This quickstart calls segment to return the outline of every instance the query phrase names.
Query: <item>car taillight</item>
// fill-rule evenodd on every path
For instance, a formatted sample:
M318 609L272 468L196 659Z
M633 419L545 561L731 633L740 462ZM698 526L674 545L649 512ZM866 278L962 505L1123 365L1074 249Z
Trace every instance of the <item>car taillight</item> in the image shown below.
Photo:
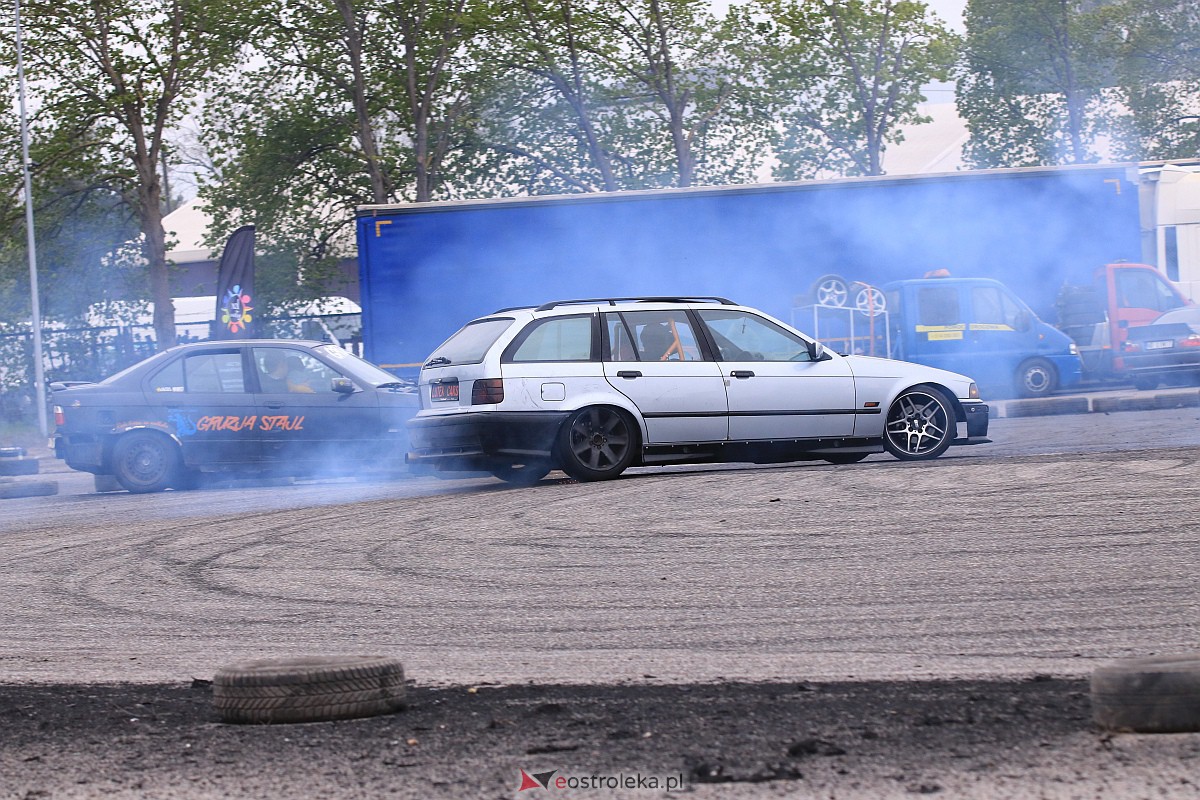
M1129 341L1125 341L1122 345L1122 350L1125 352L1138 352L1142 349L1139 343Z
M498 378L473 381L471 404L498 404L503 402L504 397L503 380Z
M65 425L65 415L62 407L57 405L53 407L54 421L55 425L60 427Z
M1186 347L1200 347L1200 334L1193 334L1180 341L1180 345Z

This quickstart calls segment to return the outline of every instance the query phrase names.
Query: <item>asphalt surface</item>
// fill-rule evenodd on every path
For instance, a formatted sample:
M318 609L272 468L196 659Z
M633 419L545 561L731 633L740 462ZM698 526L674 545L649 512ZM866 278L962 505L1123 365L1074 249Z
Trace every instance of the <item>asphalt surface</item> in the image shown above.
M1091 669L1116 657L1194 651L1200 634L1200 591L1193 577L1200 546L1195 527L1197 412L1186 400L1153 412L1001 420L996 445L956 449L934 463L909 465L878 457L850 467L808 463L773 468L641 470L604 485L549 479L530 489L508 489L493 480L236 488L148 496L80 494L6 501L0 567L0 797L518 797L519 770L682 776L692 796L898 797L925 794L960 797L1197 797L1200 735L1110 735L1090 724L1086 681ZM250 728L215 723L206 682L218 667L244 657L377 652L402 658L413 684L410 710L373 720ZM560 796L663 796L663 791L600 788Z

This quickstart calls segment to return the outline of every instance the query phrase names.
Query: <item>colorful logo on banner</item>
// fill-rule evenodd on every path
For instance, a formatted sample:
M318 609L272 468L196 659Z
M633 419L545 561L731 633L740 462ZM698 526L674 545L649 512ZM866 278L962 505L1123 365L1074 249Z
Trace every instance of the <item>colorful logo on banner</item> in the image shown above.
M240 284L232 287L226 294L222 303L222 322L232 334L236 334L245 329L252 320L250 312L254 309L250 304L252 298L248 294L244 294Z

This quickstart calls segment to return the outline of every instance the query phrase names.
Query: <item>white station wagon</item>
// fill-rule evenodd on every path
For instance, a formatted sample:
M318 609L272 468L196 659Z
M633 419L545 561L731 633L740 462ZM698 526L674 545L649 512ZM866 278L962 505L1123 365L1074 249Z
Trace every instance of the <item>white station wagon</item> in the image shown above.
M419 373L420 410L410 422L410 465L441 471L487 471L508 482L531 485L556 467L580 481L616 478L629 466L711 462L777 463L816 459L847 465L884 450L903 460L934 459L951 445L987 443L988 411L970 377L906 362L830 352L816 341L764 313L720 298L620 298L552 302L535 307L505 309L468 323L434 351Z

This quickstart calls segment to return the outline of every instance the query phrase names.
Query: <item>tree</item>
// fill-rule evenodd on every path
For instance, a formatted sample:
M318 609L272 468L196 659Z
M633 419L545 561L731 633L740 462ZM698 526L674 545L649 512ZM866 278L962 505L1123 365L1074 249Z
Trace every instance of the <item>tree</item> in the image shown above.
M1103 89L1114 85L1115 55L1105 31L1107 18L1103 4L1088 0L969 0L965 15L966 31L965 58L958 88L958 105L971 137L963 152L970 163L980 167L1090 162L1096 160L1093 144L1102 123Z
M901 126L929 121L917 112L923 84L948 79L957 54L957 38L929 10L925 3L914 0L760 0L760 6L783 32L768 55L779 78L781 133L776 147L780 164L775 174L786 179L809 177L824 169L854 175L882 175L882 160L887 144L902 141Z
M27 3L26 49L30 82L37 87L41 114L52 120L65 148L52 157L67 157L77 150L88 150L105 168L96 178L116 190L137 221L143 241L143 253L154 312L154 325L159 347L168 347L176 341L163 227L163 187L158 165L169 129L187 113L194 98L206 88L213 74L236 58L243 29L231 5L215 0L164 0L132 5L111 0L33 0Z
M229 78L206 108L202 127L213 147L215 173L200 191L214 217L213 244L241 224L255 223L264 257L260 262L259 293L277 303L323 294L339 257L353 251L351 228L357 204L434 200L447 184L445 164L459 145L460 128L470 120L466 81L461 74L465 42L473 36L482 12L481 0L391 3L374 0L313 0L298 3L269 0L255 17L257 67Z
M1175 0L1126 0L1108 9L1107 29L1113 38L1113 47L1118 55L1118 87L1114 97L1120 110L1113 114L1113 129L1118 155L1135 160L1193 157L1200 153L1200 43L1200 6Z

